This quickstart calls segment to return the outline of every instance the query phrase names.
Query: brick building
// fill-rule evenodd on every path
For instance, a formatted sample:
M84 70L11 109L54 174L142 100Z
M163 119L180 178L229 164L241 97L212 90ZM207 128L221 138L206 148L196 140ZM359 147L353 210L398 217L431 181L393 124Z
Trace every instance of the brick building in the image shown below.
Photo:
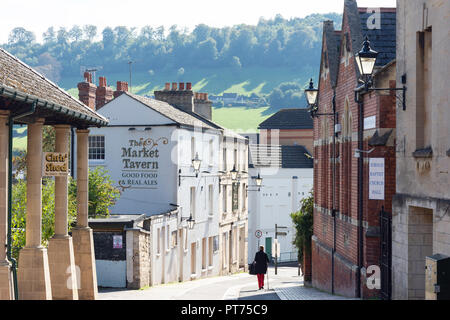
M313 149L313 122L309 114L308 109L282 109L261 123L258 128L260 131L260 143L266 144L287 145L297 145L304 146L311 154Z
M384 233L380 227L380 215L383 208L387 211L391 208L392 198L395 191L395 109L396 97L394 91L378 91L362 95L362 103L355 102L355 89L358 85L359 72L354 56L361 49L364 38L367 34L372 46L379 54L374 73L374 86L380 88L395 87L396 13L395 8L381 8L375 14L366 8L358 8L355 0L346 0L344 6L342 30L335 30L332 21L324 21L322 51L319 81L318 113L332 113L334 107L337 114L335 128L332 115L322 115L314 118L314 232L312 244L312 285L320 289L345 296L367 298L381 295L380 290L368 289L367 280L373 273L371 266L380 266L382 252L387 259L386 270L389 271L389 245L380 251L382 237L389 234ZM389 272L382 273L382 281L389 281ZM333 134L335 134L335 148L333 148ZM378 175L380 181L372 181Z

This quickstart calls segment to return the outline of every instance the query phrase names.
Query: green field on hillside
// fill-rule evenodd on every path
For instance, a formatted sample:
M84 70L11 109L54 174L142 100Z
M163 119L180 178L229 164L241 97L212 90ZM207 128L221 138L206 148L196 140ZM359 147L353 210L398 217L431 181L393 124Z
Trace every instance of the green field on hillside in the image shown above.
M309 72L302 71L292 68L249 67L238 70L230 68L224 68L204 69L196 68L191 70L186 69L183 75L178 75L176 70L169 71L137 72L132 73L132 92L141 95L153 95L153 91L163 89L166 82L192 82L193 90L197 92L205 92L215 95L220 95L227 91L249 96L253 93L258 94L268 94L281 83L286 82L296 82L306 86L309 79L308 75L313 74L313 70ZM115 88L117 81L125 81L129 82L129 73L105 73L101 71L97 71L96 75L97 81L99 76L106 76L108 85ZM59 85L67 90L72 96L78 97L77 83L82 80L81 75L76 77L66 77L59 82Z
M213 108L212 115L212 120L218 124L226 128L231 129L237 132L242 133L247 132L252 133L256 132L258 125L274 113L269 107L254 108L238 107L223 107L221 108Z

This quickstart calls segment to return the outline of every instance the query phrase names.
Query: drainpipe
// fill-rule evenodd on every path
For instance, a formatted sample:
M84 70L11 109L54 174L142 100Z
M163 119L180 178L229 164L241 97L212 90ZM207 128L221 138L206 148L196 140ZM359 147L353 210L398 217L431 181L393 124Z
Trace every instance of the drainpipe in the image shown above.
M357 297L360 298L362 297L361 288L361 270L363 266L363 153L360 151L358 161L358 261L357 284ZM367 91L364 91L364 85L355 90L355 100L358 104L359 109L358 140L358 149L363 151L363 126L364 114L363 116L364 107L363 94Z
M337 120L336 107L336 92L334 89L332 101L333 115L333 159L332 164L333 162L332 181L332 206L333 228L333 238L332 261L332 294L336 293L335 292L334 287L334 271L335 267L334 261L334 257L336 250L336 214L335 199L336 167L336 137L335 128Z
M17 115L9 117L9 131L8 154L8 223L7 246L7 256L8 260L12 262L12 268L14 288L14 294L15 300L18 300L17 270L17 262L12 256L12 164L13 130L13 125L15 120L35 113L36 107L39 100L35 100L31 105L30 111L29 110Z

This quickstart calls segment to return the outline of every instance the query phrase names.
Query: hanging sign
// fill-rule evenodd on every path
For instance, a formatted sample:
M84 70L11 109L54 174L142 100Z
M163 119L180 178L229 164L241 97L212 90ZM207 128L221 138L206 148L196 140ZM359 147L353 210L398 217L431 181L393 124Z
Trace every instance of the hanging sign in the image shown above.
M384 200L385 178L385 163L384 158L370 158L369 161L369 199L376 200Z
M45 152L43 162L43 176L67 176L69 168L68 163L68 153Z

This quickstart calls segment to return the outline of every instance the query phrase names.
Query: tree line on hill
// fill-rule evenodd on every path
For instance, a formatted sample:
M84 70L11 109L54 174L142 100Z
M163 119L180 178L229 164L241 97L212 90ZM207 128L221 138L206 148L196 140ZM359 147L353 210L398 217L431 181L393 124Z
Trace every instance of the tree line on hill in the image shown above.
M320 60L322 21L333 20L337 26L341 19L339 14L315 14L302 18L284 19L280 14L271 19L261 18L257 25L237 25L230 27L216 28L201 24L196 26L191 32L174 25L167 30L163 27L146 26L140 29L125 26L107 27L100 31L95 25L74 26L70 29L49 27L42 35L42 42L36 42L36 34L21 27L16 27L9 34L8 43L0 45L5 49L37 69L52 80L58 82L62 77L79 75L81 67L101 66L104 73L118 73L128 71L128 61L135 61L134 68L150 73L161 70L183 70L187 68L233 68L237 70L244 68L256 66L300 68L317 65Z

